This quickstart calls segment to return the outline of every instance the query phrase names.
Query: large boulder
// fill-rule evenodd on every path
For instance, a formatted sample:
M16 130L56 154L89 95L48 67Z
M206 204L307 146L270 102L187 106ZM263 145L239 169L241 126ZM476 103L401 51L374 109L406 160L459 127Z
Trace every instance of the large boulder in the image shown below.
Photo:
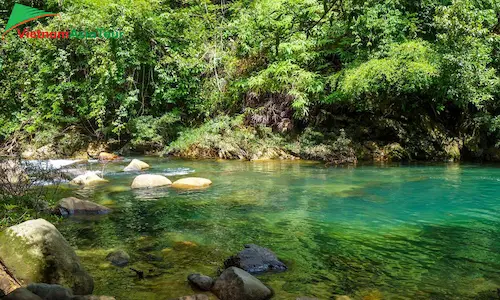
M142 174L134 178L132 185L130 186L133 188L150 188L163 186L172 184L172 182L166 177L161 175L147 174Z
M208 179L196 177L189 177L187 178L183 178L176 181L172 184L172 187L177 188L186 189L201 188L210 186L212 183L212 181Z
M73 197L69 197L61 199L58 205L58 210L62 216L77 215L88 215L105 214L110 212L110 209L106 207L90 201L83 200Z
M79 260L74 251L57 229L50 223L43 219L37 219L28 221L8 228L0 233L0 259L8 270L24 285L32 283L40 282L52 284L59 284L63 286L71 288L75 294L87 295L92 293L94 284L93 280L87 272L82 267Z
M7 295L1 298L3 300L45 300L34 294L27 289L25 288L20 288L15 290Z
M252 274L257 274L266 272L270 271L275 272L281 272L287 270L287 266L277 258L277 257L271 250L259 246L254 244L247 244L244 249L237 254L227 259L224 263L225 268L233 266L240 268Z
M211 291L221 300L263 300L270 299L274 293L255 277L243 270L235 267L227 268L216 281Z
M124 171L139 171L150 168L150 166L146 163L137 159L133 159L129 164L128 166L124 168Z
M87 172L74 178L70 183L72 184L79 185L93 185L95 184L108 182L108 181L99 176L94 172L90 171L87 171Z
M27 289L36 295L43 299L52 300L52 299L63 300L72 300L73 294L71 290L60 285L53 284L37 283L33 283L28 285Z
M203 291L209 291L212 287L214 282L212 278L208 276L196 273L188 275L188 281L199 289Z

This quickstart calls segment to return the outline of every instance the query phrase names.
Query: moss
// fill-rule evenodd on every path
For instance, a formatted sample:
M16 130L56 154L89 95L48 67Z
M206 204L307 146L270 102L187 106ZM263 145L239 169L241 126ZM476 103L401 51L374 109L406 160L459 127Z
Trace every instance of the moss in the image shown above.
M35 249L28 247L25 241L11 233L10 234L8 229L0 233L0 257L9 270L20 280L25 283L34 282L43 282L44 278L43 270L45 269L46 265L41 253L37 253Z

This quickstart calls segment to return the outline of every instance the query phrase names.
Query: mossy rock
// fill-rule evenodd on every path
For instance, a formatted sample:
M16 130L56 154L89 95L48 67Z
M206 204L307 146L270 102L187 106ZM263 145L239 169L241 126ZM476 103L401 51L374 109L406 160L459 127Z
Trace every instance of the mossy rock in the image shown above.
M91 276L82 267L79 260L74 251L57 229L50 223L43 219L37 219L28 221L8 228L0 233L0 258L12 274L25 285L37 282L62 285L71 288L75 294L85 295L92 293L94 284Z

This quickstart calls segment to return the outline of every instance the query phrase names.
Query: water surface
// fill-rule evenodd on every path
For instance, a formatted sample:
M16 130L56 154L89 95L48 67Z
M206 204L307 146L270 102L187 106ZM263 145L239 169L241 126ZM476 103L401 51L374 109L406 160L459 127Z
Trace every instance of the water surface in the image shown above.
M256 162L226 161L192 161L150 158L142 158L152 166L148 173L163 174L173 180L189 176L207 177L213 181L213 185L205 190L182 191L167 187L147 190L131 190L129 186L137 173L119 172L128 162L108 164L104 170L111 183L91 188L71 188L66 194L93 201L114 208L111 215L83 219L69 218L57 226L77 251L78 255L95 280L95 293L115 296L119 299L166 299L198 293L185 282L188 273L199 272L215 276L224 259L240 250L248 242L271 248L290 268L284 273L260 276L260 280L272 287L276 293L275 299L292 299L303 296L331 299L336 294L345 294L354 299L496 299L500 284L500 167L450 164L401 166L395 165L328 168L318 163L282 161ZM131 269L109 266L104 257L114 249L125 249L132 257L130 267L145 272L147 278L140 280ZM90 164L89 169L102 170L98 164Z

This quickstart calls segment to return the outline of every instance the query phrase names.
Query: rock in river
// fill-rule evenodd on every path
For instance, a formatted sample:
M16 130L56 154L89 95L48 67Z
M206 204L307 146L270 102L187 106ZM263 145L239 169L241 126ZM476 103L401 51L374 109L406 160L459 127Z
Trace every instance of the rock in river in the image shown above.
M255 277L243 270L235 267L231 267L226 269L216 281L212 289L219 299L224 300L263 300L270 299L274 293Z
M203 294L195 294L197 295L186 296L178 298L172 299L173 300L209 300L208 296Z
M37 283L32 284L28 285L27 289L36 295L43 299L71 300L72 300L73 294L71 290L60 285L53 284Z
M183 178L176 181L172 184L172 187L177 188L191 189L194 188L201 188L210 186L212 183L212 181L208 179L196 177L190 177L186 178Z
M233 266L240 268L252 274L257 274L266 272L270 271L277 272L281 272L287 270L286 265L278 259L274 253L270 250L259 246L254 244L247 244L245 248L237 254L227 259L224 263L225 268Z
M136 177L135 178L131 186L133 188L150 188L168 185L172 184L170 180L164 176L160 175L147 174L143 174Z
M75 215L88 215L105 214L110 212L110 209L104 206L95 203L90 201L83 200L73 197L67 197L69 198L64 198L59 202L58 207L59 212L62 216Z
M25 288L19 288L5 296L0 299L5 300L45 300L34 294L27 289Z
M212 278L208 276L196 273L194 274L190 274L188 277L188 281L195 286L201 290L205 291L209 291L212 287L214 282Z
M98 176L95 172L89 171L82 175L80 175L75 178L70 182L71 184L80 185L91 185L100 183L109 182L108 181Z
M115 154L105 152L101 152L98 157L99 161L113 161L122 159L122 158Z
M137 159L133 159L128 166L124 168L124 171L139 171L150 168L150 167L148 164Z
M123 250L118 250L107 254L106 259L114 265L117 266L122 267L126 266L129 262L130 258L129 254Z
M32 283L41 282L60 285L71 288L75 294L87 295L92 293L94 285L93 280L87 272L82 267L79 260L74 251L57 229L50 223L43 219L37 219L28 221L8 228L0 233L0 259L7 268L22 284L26 285Z

